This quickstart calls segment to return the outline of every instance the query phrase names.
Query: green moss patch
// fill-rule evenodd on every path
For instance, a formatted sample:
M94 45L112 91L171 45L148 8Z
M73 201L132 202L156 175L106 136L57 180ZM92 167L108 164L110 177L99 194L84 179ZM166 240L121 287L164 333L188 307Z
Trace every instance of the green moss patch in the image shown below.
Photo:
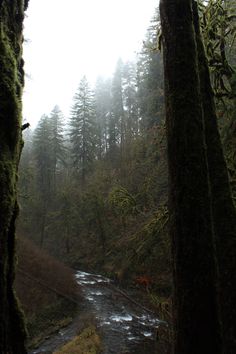
M65 345L60 349L57 351L53 353L55 354L96 354L101 353L101 349L102 349L100 337L96 331L95 327L91 326L83 330L83 331L80 335L76 337L70 342Z

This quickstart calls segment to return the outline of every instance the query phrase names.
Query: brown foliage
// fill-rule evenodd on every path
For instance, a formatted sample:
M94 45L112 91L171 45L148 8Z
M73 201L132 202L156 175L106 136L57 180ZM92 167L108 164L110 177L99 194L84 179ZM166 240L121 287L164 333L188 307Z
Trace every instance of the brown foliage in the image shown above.
M75 281L72 270L46 253L46 252L40 249L30 241L22 238L18 239L18 263L16 279L16 291L24 309L25 313L29 316L38 312L45 306L48 306L54 303L59 297L63 298L63 294L67 299L71 298L73 302L78 292L78 287Z

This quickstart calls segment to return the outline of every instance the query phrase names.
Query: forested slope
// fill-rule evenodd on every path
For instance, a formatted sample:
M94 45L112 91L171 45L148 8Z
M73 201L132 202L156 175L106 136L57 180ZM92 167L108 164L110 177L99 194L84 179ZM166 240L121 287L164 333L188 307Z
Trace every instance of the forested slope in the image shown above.
M158 307L163 302L169 305L172 286L171 270L170 241L168 234L168 213L167 209L168 191L166 128L164 106L163 68L162 54L157 48L159 40L158 30L160 24L156 13L136 62L124 63L119 59L113 76L108 79L98 78L95 87L91 87L85 76L82 78L74 97L70 117L64 117L59 106L55 106L50 114L42 117L34 131L29 130L24 132L25 144L21 161L19 190L21 206L21 216L18 229L21 234L31 239L38 245L75 268L101 272L112 278L119 284L138 287L149 293L152 300ZM212 83L214 90L217 117L226 158L234 199L236 191L235 176L236 171L235 110L235 62L232 52L235 48L231 7L225 9L228 16L223 22L218 1L201 8L200 17L204 41L207 51ZM225 28L225 20L229 29L224 37L225 53L222 49L222 39L219 35Z
M18 255L16 281L16 293L20 301L25 314L26 328L28 332L28 342L29 346L36 345L46 337L55 332L70 322L75 314L79 313L80 290L78 284L76 284L75 278L72 270L50 256L45 252L41 250L29 240L23 238L19 238L17 244Z
M140 276L151 275L153 288L157 288L161 285L171 290L170 270L169 241L167 233L167 167L163 88L163 76L162 53L157 50L159 21L157 13L147 33L142 50L135 63L118 61L113 77L109 79L100 78L92 89L85 76L81 80L74 98L70 117L64 117L57 105L48 116L43 115L34 132L29 131L25 133L25 146L22 158L20 176L21 216L19 228L24 235L29 236L39 245L48 249L51 253L76 267L102 270L117 278L134 280ZM235 188L235 140L233 132L235 99L234 86L229 84L234 76L234 60L232 55L226 50L227 62L219 56L219 38L217 33L222 30L224 23L217 22L218 11L213 6L209 16L209 8L203 6L200 15L202 19L202 28L214 85L219 122L221 129L233 188ZM216 71L220 64L231 68L231 76L222 71ZM227 32L225 48L232 42L233 31ZM213 22L214 37L209 27ZM233 27L229 16L228 24Z

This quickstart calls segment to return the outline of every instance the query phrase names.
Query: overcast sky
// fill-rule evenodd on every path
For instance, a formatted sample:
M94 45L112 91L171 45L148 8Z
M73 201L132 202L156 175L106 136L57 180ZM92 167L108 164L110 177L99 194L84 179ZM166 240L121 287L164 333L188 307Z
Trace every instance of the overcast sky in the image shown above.
M25 70L27 75L24 95L23 99L24 111L24 119L34 127L36 123L42 114L48 114L57 103L65 115L69 114L73 96L83 75L87 76L92 84L99 75L107 77L113 74L118 57L120 57L125 61L133 58L135 54L140 48L151 19L158 4L158 0L66 0L31 0L25 21L25 29L24 33L26 41L24 48Z

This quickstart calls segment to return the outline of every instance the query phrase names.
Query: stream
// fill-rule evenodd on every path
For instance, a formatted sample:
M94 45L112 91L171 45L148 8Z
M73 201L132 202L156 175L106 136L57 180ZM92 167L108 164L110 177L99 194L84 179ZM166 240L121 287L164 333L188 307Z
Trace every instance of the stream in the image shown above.
M156 331L161 322L152 312L144 308L127 296L113 285L111 280L100 275L91 274L81 271L77 271L75 275L76 279L82 290L82 295L84 299L83 308L90 315L95 317L97 326L102 339L103 346L103 350L102 354L152 354L156 353ZM55 350L74 337L77 333L79 318L70 325L61 331L56 335L50 338L43 343L41 347L30 352L30 354L51 354Z

